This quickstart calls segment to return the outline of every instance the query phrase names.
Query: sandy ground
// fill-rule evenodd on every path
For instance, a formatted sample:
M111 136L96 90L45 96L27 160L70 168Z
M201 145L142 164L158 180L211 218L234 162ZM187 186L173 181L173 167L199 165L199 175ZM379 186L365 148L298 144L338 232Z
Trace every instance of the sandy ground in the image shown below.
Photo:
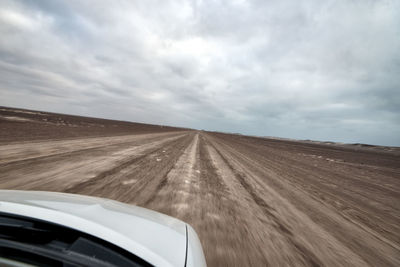
M17 140L0 143L0 189L49 190L105 197L149 208L181 219L192 225L201 239L208 266L400 266L400 155L397 150L391 151L368 149L358 146L351 147L213 133L190 131L168 131L152 133L110 136L62 138L46 140ZM32 123L20 119L17 123Z

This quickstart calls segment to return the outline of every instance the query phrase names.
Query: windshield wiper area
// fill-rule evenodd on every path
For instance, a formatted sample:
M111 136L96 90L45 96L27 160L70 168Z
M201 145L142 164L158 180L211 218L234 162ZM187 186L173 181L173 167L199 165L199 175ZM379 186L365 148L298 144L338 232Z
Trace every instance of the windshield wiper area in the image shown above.
M120 266L152 266L135 255L134 255L108 242L98 238L64 226L32 218L15 215L0 213L0 258L13 260L19 262L33 265L44 266L63 266L67 267L78 266L97 266L101 267Z

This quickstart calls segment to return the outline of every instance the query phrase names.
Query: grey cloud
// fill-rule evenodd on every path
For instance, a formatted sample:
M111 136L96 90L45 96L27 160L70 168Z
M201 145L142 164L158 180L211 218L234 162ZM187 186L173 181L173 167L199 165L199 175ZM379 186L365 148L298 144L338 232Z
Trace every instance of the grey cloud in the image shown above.
M32 1L6 1L0 7L0 105L13 106L119 119L267 136L400 145L400 75L400 4L396 1L285 1L235 0L207 1L182 0L172 1Z

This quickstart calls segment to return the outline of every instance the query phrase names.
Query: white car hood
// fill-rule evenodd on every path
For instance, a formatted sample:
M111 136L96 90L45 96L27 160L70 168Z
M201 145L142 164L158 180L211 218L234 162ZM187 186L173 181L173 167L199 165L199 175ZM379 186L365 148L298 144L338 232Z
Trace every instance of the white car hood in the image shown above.
M143 208L106 199L72 194L50 192L34 191L0 190L0 212L23 215L56 223L87 233L110 242L134 254L155 266L185 266L187 227L185 223L169 216Z

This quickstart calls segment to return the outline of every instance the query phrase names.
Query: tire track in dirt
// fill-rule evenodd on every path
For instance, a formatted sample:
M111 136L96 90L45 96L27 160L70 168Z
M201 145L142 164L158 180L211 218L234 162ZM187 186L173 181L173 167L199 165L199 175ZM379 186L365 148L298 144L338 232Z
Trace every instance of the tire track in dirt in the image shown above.
M313 180L313 182L309 182L310 186L318 183L318 191L322 191L323 193L334 192L335 195L341 195L341 199L345 194L347 199L352 201L350 202L360 204L359 199L363 198L364 201L361 204L368 202L372 197L375 202L379 202L383 200L382 206L390 206L399 209L393 204L396 202L398 194L394 189L389 187L385 184L379 184L378 180L367 180L365 175L357 169L346 166L342 164L332 164L332 162L322 159L306 161L296 154L290 153L283 151L277 151L273 149L269 149L268 157L262 157L277 166L279 162L284 162L297 171L301 171L303 176ZM262 155L265 151L254 145L247 145L253 149L254 153ZM379 214L381 207L374 209L374 207L368 207L374 210L370 210L369 214ZM387 197L383 199L378 197L383 194ZM399 181L396 181L398 186L400 185ZM338 184L343 185L339 189ZM387 176L383 178L392 178ZM364 166L363 171L366 170ZM374 175L376 179L376 173Z
M286 178L286 182L296 187L300 187L308 192L308 194L315 196L323 202L340 211L341 216L365 229L378 238L394 247L393 242L399 242L400 235L398 235L400 229L398 223L398 216L391 216L399 213L398 202L398 195L391 190L372 185L366 186L364 181L358 184L351 181L357 173L347 169L347 177L344 173L337 170L330 163L325 169L319 166L310 166L308 162L300 163L294 156L284 152L279 153L273 149L269 150L261 149L254 145L250 146L246 143L241 156L250 150L259 160L251 160L253 165L259 161L258 168L268 165L268 170L272 171L274 176L282 176ZM236 149L242 148L244 144L238 143L236 139L234 144ZM368 228L375 230L371 232Z
M161 159L164 164L159 169L152 167L152 161L150 161L150 165L146 165L149 170L143 169L143 164L138 164L138 168L143 171L146 175L140 180L138 184L133 187L133 193L128 202L136 205L145 206L144 202L145 203L149 203L153 197L160 189L165 182L165 178L167 174L172 170L177 163L179 159L184 152L190 144L191 140L193 139L194 133L189 133L186 137L180 144L172 144L171 146L164 148L158 155L154 155L155 159Z
M83 149L79 149L72 151L68 152L64 152L31 158L23 159L0 164L0 168L2 168L4 172L8 169L14 169L20 167L18 166L23 166L37 164L41 164L48 161L53 162L59 161L63 161L69 158L74 157L81 157L86 155L90 153L93 154L97 153L101 153L104 151L108 151L117 150L122 147L126 147L137 146L139 142L135 141L134 142L130 141L131 142L124 142L113 144L109 144L98 146Z
M285 262L290 262L298 266L323 266L323 261L313 251L296 238L296 234L290 224L281 219L276 209L265 201L256 191L254 187L247 181L253 178L239 170L233 165L226 152L225 153L212 142L209 149L215 163L219 170L224 169L225 179L232 188L236 196L240 198L240 204L246 203L242 211L244 217L253 219L245 226L250 231L256 232L260 235L265 235L259 240L254 239L254 246L259 250L263 252L268 251L267 260L259 259L261 262L269 262L271 266L275 266ZM240 225L236 227L244 227Z
M19 163L23 164L30 163L34 163L47 158L55 159L58 156L76 153L84 153L93 149L101 149L107 147L126 145L142 144L148 140L152 139L156 140L162 137L172 136L178 134L173 132L171 133L157 133L151 134L131 135L108 137L97 137L69 140L47 141L28 143L20 143L0 146L0 166L9 165L15 163Z
M61 191L65 190L75 184L86 181L95 177L100 173L109 169L117 166L126 161L136 157L148 150L161 145L164 143L173 141L186 134L178 134L180 135L165 136L161 135L156 139L143 139L144 143L140 144L136 143L134 146L116 145L114 144L109 147L87 151L86 153L66 155L62 157L56 157L55 162L50 158L40 161L34 164L18 164L16 168L6 167L0 167L0 180L3 188L16 189L31 189L40 190Z
M212 244L225 252L221 255L229 255L228 259L220 258L214 266L218 266L223 265L229 262L229 266L233 265L240 266L274 266L282 262L282 259L291 259L292 262L301 262L301 258L297 258L296 255L287 255L288 250L285 244L281 242L280 234L274 230L274 224L267 218L263 215L263 210L254 204L254 200L248 192L243 187L235 175L233 171L225 162L209 141L205 137L205 146L204 148L207 152L208 162L212 165L213 175L219 177L226 187L225 193L227 198L227 205L218 211L224 221L222 227L224 236L234 236L237 238L231 238L230 244L223 239L216 241ZM210 253L217 248L211 247ZM274 251L280 250L279 255ZM271 240L279 240L274 243ZM246 250L242 250L245 246Z
M188 145L169 171L165 174L156 187L156 189L143 203L144 207L149 207L157 210L161 210L165 213L169 214L173 216L182 218L186 213L186 211L189 207L187 199L193 190L192 186L198 187L199 175L200 171L198 169L198 133L192 136L189 146Z
M242 249L244 244L250 244L249 240L245 232L240 233L240 228L236 227L244 223L243 218L238 212L234 201L225 182L218 173L212 161L206 146L206 141L203 135L200 135L199 149L200 181L200 191L198 197L199 206L201 207L200 217L196 220L191 222L197 231L202 242L205 255L209 266L239 266L243 263L255 263L252 258L252 252L247 255L238 252ZM240 240L236 236L241 236ZM228 227L233 225L235 227Z
M202 242L207 261L209 266L233 266L245 261L240 259L241 255L233 253L241 248L241 244L232 233L236 230L225 227L229 221L241 222L240 216L235 215L234 208L231 204L229 198L229 193L222 179L218 176L209 156L205 146L205 142L202 137L196 134L190 144L181 156L175 165L160 183L157 191L145 205L147 207L179 218L191 224L198 234Z
M284 173L277 173L273 170L284 162L278 163L265 160L254 153L254 149L247 149L239 152L240 146L235 142L235 146L226 139L217 139L218 146L223 148L222 150L224 155L229 155L235 169L240 171L253 178L246 181L256 182L253 187L257 189L259 196L266 198L271 192L272 187L275 192L281 194L269 199L273 202L282 197L293 204L292 208L288 209L300 214L307 215L306 218L290 215L285 215L282 208L280 218L287 220L292 217L291 225L295 225L299 223L303 220L311 220L306 224L313 225L313 228L309 229L308 235L304 236L304 228L294 232L302 236L302 241L313 242L309 248L320 256L324 255L329 257L322 257L322 262L326 263L328 258L333 255L325 255L330 254L336 250L341 250L340 254L346 255L350 253L353 256L343 257L343 259L362 259L367 262L358 261L359 264L350 264L353 265L364 266L368 263L373 266L396 266L395 262L399 262L399 255L396 248L388 246L369 232L365 232L360 226L345 219L339 214L319 202L311 197L296 184L285 179L288 174ZM329 242L325 240L316 241L322 236L328 236L335 245L327 247L323 250L319 249ZM285 207L282 202L276 207ZM332 264L336 265L339 261L334 260ZM265 150L262 154L265 158L267 154ZM246 153L251 152L251 159ZM286 168L290 174L291 169ZM293 218L296 218L297 222Z
M254 143L251 138L228 138L230 143L234 143L238 147L244 147L251 150L265 161L271 162L271 167L284 168L283 162L288 166L302 172L302 177L306 177L309 179L303 183L310 187L318 185L317 190L324 193L336 190L335 194L340 195L342 199L344 193L349 200L355 195L357 195L356 201L358 205L369 202L371 199L376 203L382 204L378 208L369 212L371 214L376 214L388 205L399 212L399 206L392 205L398 201L398 189L400 185L400 179L398 179L400 172L399 166L400 158L398 155L396 165L396 155L390 155L382 154L380 155L390 156L387 163L380 159L378 154L373 155L376 161L386 163L384 166L379 165L367 165L362 158L354 157L350 157L351 151L347 151L345 156L340 157L339 151L334 148L324 149L320 148L311 150L305 146L299 146L312 154L301 153L297 145L292 144L285 146L280 145L278 150L274 143L268 142L264 139L258 138L259 143ZM367 153L367 162L371 163L371 153ZM327 188L327 190L322 190L319 186ZM361 203L358 198L365 198ZM383 170L385 174L378 173ZM294 146L295 150L289 150Z
M102 172L96 176L86 181L82 182L80 182L64 190L64 192L69 193L83 194L87 191L89 191L88 188L92 186L104 186L102 183L104 179L108 178L110 176L114 175L138 161L146 157L148 155L139 155L137 156L132 158L125 161L121 164L116 166L111 169ZM148 152L151 153L153 152Z
M137 157L128 160L120 165L101 173L96 177L82 184L76 185L73 189L75 193L78 193L110 198L125 202L139 204L145 199L156 186L158 182L164 175L174 164L191 138L192 134L188 134L175 140L163 144L146 151Z
M244 153L250 149L255 157L251 160L251 164L258 164L258 168L263 168L262 166L268 165L268 169L273 177L284 177L286 184L305 190L308 194L325 205L329 205L331 210L334 210L340 217L344 217L347 221L357 225L357 227L362 229L393 248L399 250L398 243L400 239L399 230L399 209L397 204L399 200L398 194L392 194L385 189L379 190L381 188L370 184L368 188L363 186L365 183L356 184L350 183L346 180L346 176L336 173L334 166L330 165L325 169L315 167L307 168L307 163L302 164L291 160L287 154L283 152L277 158L275 152L261 150L254 146L248 147L246 145ZM347 176L350 176L348 180L352 180L354 175L353 171L348 170ZM235 142L235 148L239 150L242 144ZM289 168L281 163L286 162L291 167ZM268 179L270 183L276 181L276 179ZM354 242L359 243L358 238L354 238ZM387 180L386 177L382 177L383 181ZM366 252L367 256L371 254Z

